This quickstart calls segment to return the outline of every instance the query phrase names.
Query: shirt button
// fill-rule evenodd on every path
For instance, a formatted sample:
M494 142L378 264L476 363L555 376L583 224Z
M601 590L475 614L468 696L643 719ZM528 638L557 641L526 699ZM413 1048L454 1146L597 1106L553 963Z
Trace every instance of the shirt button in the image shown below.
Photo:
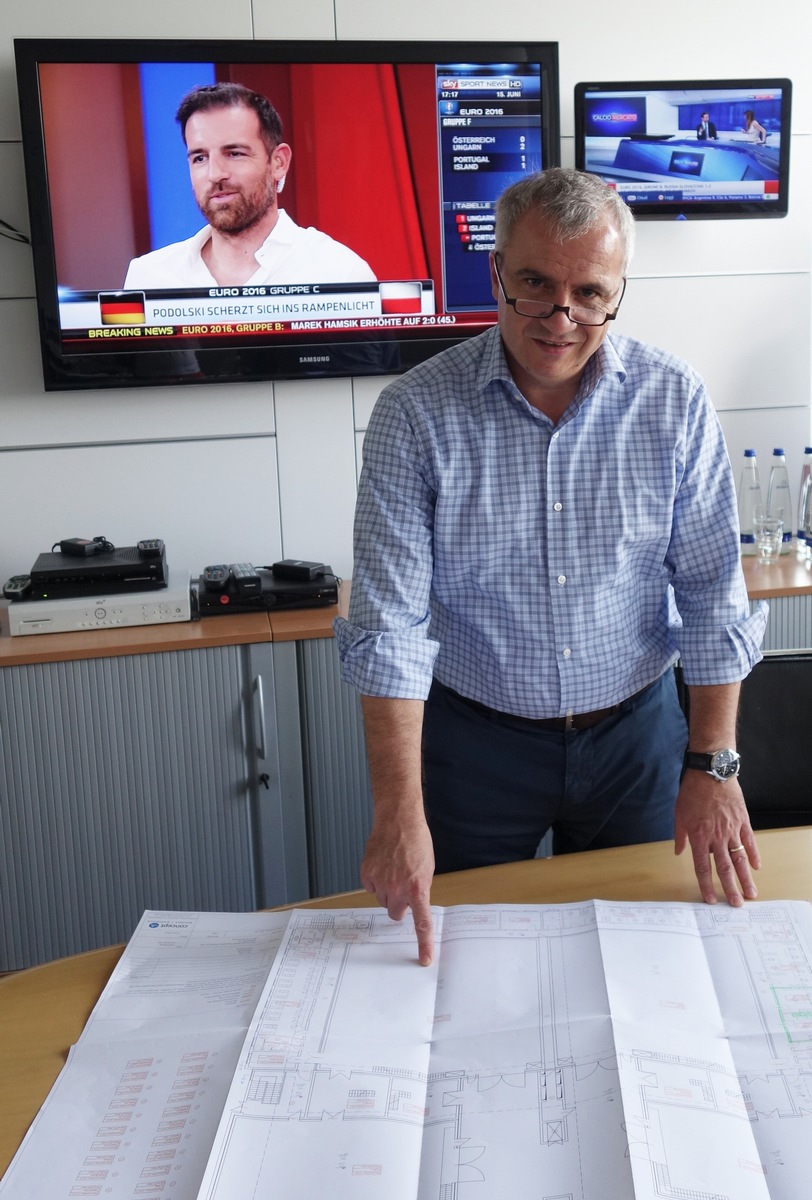
M559 512L563 509L563 505L561 502L557 502L553 505L554 511Z
M559 585L563 586L566 582L566 576L562 574L557 577L557 581Z
M571 650L569 647L565 647L562 652L565 659L570 657L571 655Z

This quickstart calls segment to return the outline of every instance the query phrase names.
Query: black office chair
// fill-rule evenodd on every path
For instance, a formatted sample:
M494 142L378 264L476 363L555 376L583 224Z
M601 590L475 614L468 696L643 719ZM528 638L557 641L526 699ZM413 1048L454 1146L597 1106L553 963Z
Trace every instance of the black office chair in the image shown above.
M812 651L769 651L742 683L738 732L738 746L742 756L740 780L754 829L774 828L812 824Z

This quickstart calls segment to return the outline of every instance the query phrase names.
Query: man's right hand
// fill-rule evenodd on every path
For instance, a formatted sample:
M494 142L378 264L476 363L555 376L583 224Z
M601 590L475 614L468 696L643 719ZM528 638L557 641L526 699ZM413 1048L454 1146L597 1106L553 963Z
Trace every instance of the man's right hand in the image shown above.
M367 844L360 872L362 884L367 892L373 894L392 920L399 921L411 910L417 937L419 963L423 966L429 966L433 960L434 942L433 920L430 905L430 888L434 871L434 857L431 837L423 816L403 828L387 827L375 822Z
M434 937L429 895L434 869L433 845L423 810L421 742L424 704L418 700L381 698L362 696L361 700L375 813L373 825L361 867L361 882L367 891L374 894L393 920L400 921L410 908L417 936L419 963L425 966L432 962Z

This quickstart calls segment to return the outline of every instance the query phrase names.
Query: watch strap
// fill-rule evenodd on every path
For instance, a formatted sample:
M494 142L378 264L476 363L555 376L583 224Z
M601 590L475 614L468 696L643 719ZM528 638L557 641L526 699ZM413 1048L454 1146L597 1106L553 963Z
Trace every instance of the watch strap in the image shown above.
M709 753L686 750L684 760L684 768L688 768L701 770L721 782L737 777L739 773L741 760L738 752L730 748L724 748Z
M684 761L685 767L710 772L712 767L714 753L709 753L686 751Z

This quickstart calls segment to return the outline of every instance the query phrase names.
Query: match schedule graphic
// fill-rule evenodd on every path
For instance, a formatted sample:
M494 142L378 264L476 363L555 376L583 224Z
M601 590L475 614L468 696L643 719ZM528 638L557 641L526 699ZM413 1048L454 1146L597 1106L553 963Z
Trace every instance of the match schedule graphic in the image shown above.
M436 70L441 197L443 214L444 306L447 312L479 311L493 307L489 274L480 258L494 248L496 199L508 185L542 167L541 125L541 74L537 64L496 64L490 67L455 68L439 65Z

